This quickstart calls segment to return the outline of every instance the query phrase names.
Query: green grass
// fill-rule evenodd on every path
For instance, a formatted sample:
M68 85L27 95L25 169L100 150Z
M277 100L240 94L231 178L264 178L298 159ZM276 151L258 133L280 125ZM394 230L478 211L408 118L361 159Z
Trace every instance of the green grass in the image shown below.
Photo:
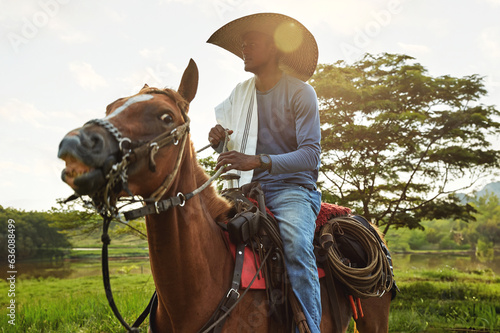
M454 329L464 329L477 330L485 332L500 332L500 278L490 271L482 271L460 272L451 268L435 270L412 270L396 272L397 283L401 291L391 305L390 320L391 332L436 332Z
M435 270L414 270L396 271L396 280L401 291L391 305L390 320L390 332L448 332L453 331L500 332L500 278L491 271L481 271L461 272L452 268ZM67 279L48 278L44 279L25 279L21 278L16 281L16 327L7 324L6 307L6 298L1 298L0 311L1 324L0 332L124 332L121 326L109 308L103 289L101 276L90 276ZM140 270L126 266L120 275L119 263L111 274L111 283L116 303L127 322L132 323L142 311L155 288L150 274L140 274ZM4 296L7 292L7 281L0 281L0 291ZM146 332L146 324L141 331Z
M120 332L124 331L109 307L104 291L101 276L70 279L41 279L19 280L16 284L16 327L7 323L6 308L7 303L1 303L0 315L3 321L0 327L0 332L90 332ZM127 322L132 323L144 309L154 290L154 285L150 275L132 274L134 275L116 275L111 277L111 284L116 304ZM1 281L2 295L6 290L6 283ZM140 332L147 332L146 324Z

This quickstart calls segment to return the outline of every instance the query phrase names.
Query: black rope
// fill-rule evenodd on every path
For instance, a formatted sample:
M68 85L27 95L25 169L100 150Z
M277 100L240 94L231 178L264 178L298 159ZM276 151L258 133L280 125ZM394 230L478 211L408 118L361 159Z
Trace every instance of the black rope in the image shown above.
M111 288L109 272L108 253L108 246L111 241L111 239L108 233L109 228L112 218L108 216L103 216L103 232L101 238L103 244L102 251L102 272L104 287L107 299L110 306L115 316L120 322L127 330L129 332L135 333L140 332L138 327L139 327L149 314L150 307L154 297L151 299L148 305L143 312L131 327L128 325L121 315L115 303L112 292Z

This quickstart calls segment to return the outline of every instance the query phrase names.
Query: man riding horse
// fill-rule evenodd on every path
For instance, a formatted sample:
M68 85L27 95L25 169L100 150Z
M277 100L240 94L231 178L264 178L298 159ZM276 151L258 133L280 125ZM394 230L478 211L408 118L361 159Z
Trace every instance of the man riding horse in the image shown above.
M150 332L283 332L289 329L270 317L269 291L240 285L235 260L220 225L233 212L230 204L209 185L212 180L198 162L189 131L189 103L194 99L198 86L198 68L192 59L184 72L178 90L153 88L146 85L136 94L118 99L106 107L105 117L88 121L81 127L70 131L60 143L58 156L67 163L61 177L76 192L68 200L87 195L103 219L103 259L107 256L107 247L110 241L107 231L111 221L122 214L128 220L145 217L151 268L156 290L150 309ZM209 42L222 46L244 59L245 69L255 76L238 85L227 100L216 108L218 124L210 131L209 140L217 149L227 133L231 135L228 152L221 152L217 169L241 174L241 184L259 181L266 196L266 203L278 219L284 247L286 264L294 294L289 295L295 315L297 297L305 313L299 320L300 328L305 320L312 332L346 332L351 316L355 319L359 331L365 333L387 332L389 311L393 281L389 254L373 227L369 226L352 234L356 246L358 238L371 247L369 252L351 246L363 266L356 273L346 266L343 253L329 251L335 233L332 226L320 235L326 237L319 250L328 251L330 261L321 263L326 273L319 286L312 243L316 216L320 207L320 195L316 188L320 149L320 133L318 107L315 91L305 82L314 72L317 61L317 47L313 37L299 22L280 14L256 14L231 22L214 33ZM114 313L127 331L136 331L147 311L130 327L121 316L113 300L106 261L103 260L103 277L107 298ZM327 212L322 217L338 227L343 222ZM141 202L143 206L122 212L127 205ZM356 311L361 309L359 297L363 297L363 310L358 318ZM344 217L362 228L356 217ZM356 286L351 281L355 275L360 277ZM340 237L339 241L349 242L349 237ZM358 298L355 306L353 296Z
M320 209L321 195L316 186L320 161L320 143L321 135L317 97L313 88L305 82L311 77L317 65L318 51L314 37L301 23L285 15L270 13L261 13L240 18L225 25L215 32L208 41L229 51L243 59L245 71L253 73L253 77L237 85L228 98L215 108L216 117L218 124L209 131L209 140L213 147L221 153L218 159L216 169L222 168L226 171L234 170L241 176L240 185L252 182L259 182L264 192L267 206L278 221L284 249L286 267L292 288L301 305L311 332L320 332L321 308L320 287L313 245L316 218ZM227 152L221 152L226 132L231 135Z

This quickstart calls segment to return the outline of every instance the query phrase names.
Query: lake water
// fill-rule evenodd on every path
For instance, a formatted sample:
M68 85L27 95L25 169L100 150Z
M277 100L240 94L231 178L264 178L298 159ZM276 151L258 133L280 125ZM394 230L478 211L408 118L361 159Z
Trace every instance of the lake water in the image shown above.
M393 254L393 261L395 270L401 270L453 268L463 271L486 270L492 270L495 274L500 275L500 256L496 256L494 260L485 262L481 261L473 255L428 254ZM61 278L73 278L87 276L101 276L101 263L99 259L84 259L82 260L65 260L50 262L51 261L20 262L16 263L17 275L20 278L46 278L50 277ZM143 258L132 258L128 259L118 258L113 258L110 262L110 275L131 273L138 274L150 274L149 258L145 257Z
M39 261L17 262L16 265L17 275L19 279L36 278L47 278L51 277L64 279L68 279L80 277L95 276L102 276L101 263L100 259L79 259L77 260L45 261ZM109 265L110 275L130 273L143 274L151 274L149 258L145 257L143 258L132 258L128 259L120 258L110 258Z
M482 270L492 270L496 275L500 275L500 256L497 255L494 259L487 261L482 261L474 255L438 254L432 253L434 254L393 254L394 269L398 270L423 269L437 269L452 268L466 272Z

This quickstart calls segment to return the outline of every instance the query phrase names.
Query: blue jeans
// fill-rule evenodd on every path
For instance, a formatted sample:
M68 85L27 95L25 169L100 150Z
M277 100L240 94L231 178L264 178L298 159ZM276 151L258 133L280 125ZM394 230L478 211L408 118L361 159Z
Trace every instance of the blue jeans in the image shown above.
M281 182L261 184L265 197L266 205L274 215L278 222L283 243L286 267L291 285L303 309L307 322L312 333L320 333L321 309L321 303L320 288L315 255L314 254L313 242L317 216L319 212L321 203L321 192L307 189L298 185Z

